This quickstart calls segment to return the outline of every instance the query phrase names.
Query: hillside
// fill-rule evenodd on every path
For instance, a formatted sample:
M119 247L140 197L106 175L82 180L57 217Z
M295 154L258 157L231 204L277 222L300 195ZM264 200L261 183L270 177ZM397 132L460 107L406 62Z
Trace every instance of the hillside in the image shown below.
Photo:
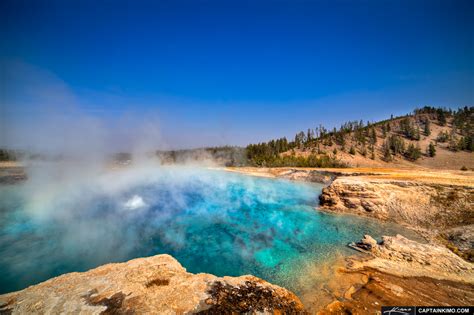
M334 128L331 132L322 126L298 133L293 141L282 138L264 143L252 144L247 147L247 156L251 165L258 166L346 167L399 167L418 168L459 169L463 168L474 169L474 107L466 107L453 111L440 108L424 107L402 117L393 117L384 121L376 122L351 121L343 124L339 129Z

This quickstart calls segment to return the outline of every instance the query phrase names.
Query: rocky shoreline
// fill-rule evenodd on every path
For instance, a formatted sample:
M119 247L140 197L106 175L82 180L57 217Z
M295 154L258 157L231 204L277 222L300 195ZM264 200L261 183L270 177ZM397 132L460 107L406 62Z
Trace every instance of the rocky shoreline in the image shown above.
M474 173L470 172L404 169L316 169L284 168L266 169L242 168L231 170L255 176L266 174L271 177L322 183L328 185L321 192L319 210L334 213L352 214L400 224L417 232L426 240L428 244L423 244L407 239L400 235L394 237L384 236L382 242L377 242L368 235L361 241L350 245L363 254L348 258L334 276L337 290L332 291L334 301L321 310L312 310L321 314L355 314L378 313L381 305L470 305L474 298Z
M474 241L473 235L474 227L474 187L463 185L452 185L436 183L420 183L415 181L385 180L365 178L340 177L334 180L328 187L324 188L320 197L320 209L331 212L342 213L347 213L370 217L403 225L418 232L431 242L446 245L457 254L464 258L474 262L474 253L473 249Z

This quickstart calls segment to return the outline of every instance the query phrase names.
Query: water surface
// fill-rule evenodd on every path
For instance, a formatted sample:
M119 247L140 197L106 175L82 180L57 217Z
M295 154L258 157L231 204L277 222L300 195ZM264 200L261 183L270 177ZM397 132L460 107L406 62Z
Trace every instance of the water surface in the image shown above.
M400 227L384 225L376 221L352 216L330 215L315 210L322 185L252 177L217 171L187 168L156 168L133 172L118 172L80 180L45 181L41 186L34 182L21 185L0 187L0 293L18 290L60 274L73 271L84 271L105 263L125 261L133 258L166 253L175 257L189 271L234 276L252 274L290 289L297 293L303 291L305 270L328 262L339 254L351 253L346 244L368 234L378 237L384 234L393 234L400 231Z

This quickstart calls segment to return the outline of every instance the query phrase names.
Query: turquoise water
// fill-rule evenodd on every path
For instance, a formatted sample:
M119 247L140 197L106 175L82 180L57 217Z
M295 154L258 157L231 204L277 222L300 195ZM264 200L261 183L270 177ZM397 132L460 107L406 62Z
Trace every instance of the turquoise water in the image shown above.
M251 177L222 172L184 168L165 168L103 175L93 179L42 183L38 185L33 182L21 185L0 187L0 293L18 290L66 272L86 270L108 262L126 261L133 258L164 253L173 255L189 271L234 276L252 274L288 288L298 293L303 289L300 284L306 268L312 268L329 261L340 253L351 253L345 245L367 233L377 237L383 234L395 234L399 228L356 217L325 214L315 210L322 185Z

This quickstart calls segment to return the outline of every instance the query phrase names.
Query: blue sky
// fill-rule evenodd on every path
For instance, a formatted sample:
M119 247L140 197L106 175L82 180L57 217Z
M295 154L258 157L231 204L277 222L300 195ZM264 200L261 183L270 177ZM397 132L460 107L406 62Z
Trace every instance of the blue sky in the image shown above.
M378 120L392 114L404 114L422 105L453 106L474 105L474 1L466 1L158 1L0 1L0 53L2 90L3 141L33 141L28 135L41 133L45 126L56 126L47 136L84 120L106 126L109 142L122 145L146 134L157 147L177 148L227 144L240 145L282 136L292 137L297 131L322 124L331 127L350 119ZM137 132L135 126L153 126L151 133L146 128Z

